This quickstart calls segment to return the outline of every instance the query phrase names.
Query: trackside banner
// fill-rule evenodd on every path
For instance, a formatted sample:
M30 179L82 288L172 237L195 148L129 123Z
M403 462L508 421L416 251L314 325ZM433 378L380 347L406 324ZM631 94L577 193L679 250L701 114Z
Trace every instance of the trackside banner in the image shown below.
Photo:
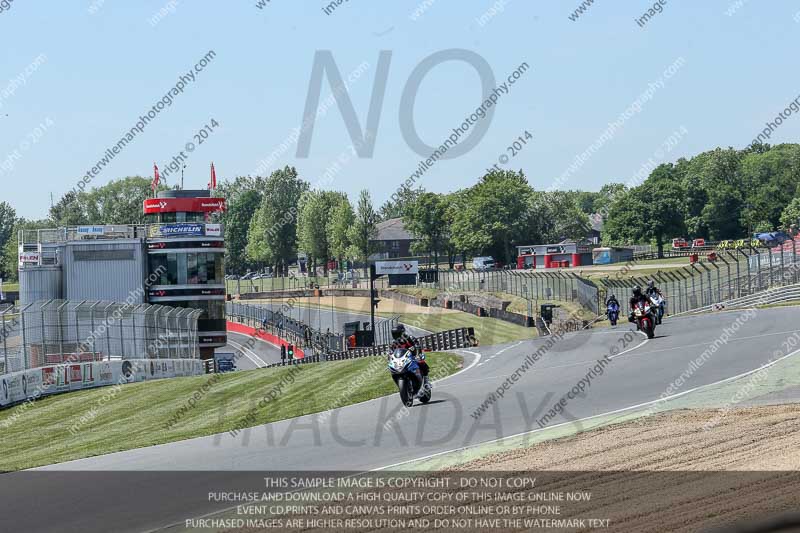
M145 214L150 214L170 212L213 212L224 211L226 208L225 198L155 198L144 200L143 209Z
M419 270L419 262L415 260L413 261L375 261L376 274L380 275L391 274L418 274Z
M74 390L79 390L122 383L130 383L158 379L198 375L204 374L203 362L195 359L163 359L159 360L114 360L110 361L61 364L16 372L0 376L0 407L47 395Z

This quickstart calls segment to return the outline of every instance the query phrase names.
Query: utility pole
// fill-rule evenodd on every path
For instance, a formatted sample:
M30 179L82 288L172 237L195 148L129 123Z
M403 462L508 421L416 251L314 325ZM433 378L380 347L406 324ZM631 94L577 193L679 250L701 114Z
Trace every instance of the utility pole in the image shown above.
M372 336L372 340L371 345L375 347L375 305L376 307L375 297L374 282L376 275L376 268L374 263L369 265L369 280L370 302L370 313Z
M186 167L186 165L184 164L181 169L181 190L185 189L184 188L184 170Z

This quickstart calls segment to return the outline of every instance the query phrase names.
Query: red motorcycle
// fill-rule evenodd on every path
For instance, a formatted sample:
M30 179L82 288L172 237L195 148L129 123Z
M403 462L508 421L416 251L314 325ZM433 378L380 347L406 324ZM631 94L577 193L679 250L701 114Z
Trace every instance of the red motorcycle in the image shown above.
M634 319L637 325L637 328L642 331L647 335L648 339L652 339L654 337L655 323L655 316L651 305L643 301L639 301L634 308Z

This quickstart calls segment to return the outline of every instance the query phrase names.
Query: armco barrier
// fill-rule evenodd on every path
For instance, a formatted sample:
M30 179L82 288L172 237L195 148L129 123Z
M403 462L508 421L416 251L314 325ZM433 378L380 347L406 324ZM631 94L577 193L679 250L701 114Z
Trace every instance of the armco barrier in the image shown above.
M273 334L267 332L262 329L257 329L237 322L227 321L227 331L232 332L239 333L260 339L277 346L289 346L291 343ZM305 355L303 350L295 346L294 350L295 358L298 359L303 359Z
M458 328L415 338L418 345L423 351L437 351L471 347L477 345L474 335L474 328ZM388 355L391 345L377 345L379 346L356 348L344 351L312 356L287 362L269 364L268 367L277 367L295 364L315 363L319 362L345 360L374 356Z
M6 406L49 395L78 390L159 379L185 376L200 375L204 373L204 365L200 359L153 359L119 360L62 364L9 373L0 377L0 407Z

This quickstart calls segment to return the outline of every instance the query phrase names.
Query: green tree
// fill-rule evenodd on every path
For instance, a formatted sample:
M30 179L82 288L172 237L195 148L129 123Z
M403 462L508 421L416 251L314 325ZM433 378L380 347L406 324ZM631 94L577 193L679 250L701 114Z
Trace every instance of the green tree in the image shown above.
M326 231L331 255L337 259L341 265L343 259L349 259L349 252L352 244L348 235L350 228L354 226L355 222L355 213L349 200L345 194L342 194L331 208L331 214L326 225Z
M800 222L800 197L794 197L791 201L784 209L781 214L780 221L781 225L785 228L788 228L793 225L800 227L799 220Z
M55 227L64 227L90 224L87 213L87 202L90 195L86 192L79 192L69 191L56 202L49 210L49 218Z
M144 224L146 220L143 211L143 201L152 196L151 179L136 176L111 181L105 185L91 190L87 195L86 202L86 213L87 223L94 224Z
M449 240L450 226L448 203L446 196L428 192L424 192L418 196L414 202L408 205L404 211L403 219L405 227L416 239L411 249L415 253L433 252L434 264L438 265L440 254L445 251L447 241Z
M364 272L365 278L368 274L368 260L369 256L374 250L374 240L377 236L377 223L378 217L374 210L370 194L368 190L364 189L360 193L357 205L354 223L348 231L348 238L351 244L348 255L362 260L364 265Z
M298 249L308 255L309 259L313 259L313 272L322 263L325 275L327 275L327 263L331 256L330 245L327 229L327 223L330 219L334 208L340 203L344 194L331 191L312 190L304 192L301 198L298 207L297 235Z
M392 197L383 204L378 211L377 218L378 222L389 220L389 219L403 217L407 208L414 203L419 196L424 193L424 189L420 187L413 189L402 185L392 196Z
M531 216L526 237L528 243L546 243L559 242L566 239L579 240L586 238L590 230L590 223L588 214L579 204L575 195L561 191L537 192L532 193L531 200L531 212L536 216Z
M592 205L592 212L587 214L600 213L604 218L608 213L610 209L610 206L616 198L623 194L628 189L624 183L612 182L603 185L595 198Z
M262 201L262 192L264 185L264 178L238 177L232 182L227 181L220 183L216 193L226 199L226 211L221 214L220 221L225 226L226 254L226 269L235 273L242 274L247 270L256 269L265 265L248 259L246 250L250 225Z
M531 215L530 208L533 191L522 172L506 171L492 171L481 178L479 182L456 200L458 206L454 211L451 230L454 247L465 254L489 253L494 257L509 263L516 254L513 247L526 239Z
M289 263L296 259L297 251L296 246L298 203L302 193L308 190L308 183L299 178L295 168L286 166L284 169L273 172L265 182L261 203L252 220L248 233L246 253L251 260L274 265L276 271L286 275Z
M609 216L604 225L604 239L611 243L622 243L629 244L645 242L653 242L657 248L659 257L663 256L663 248L669 238L685 233L684 215L685 211L684 200L685 192L676 178L673 164L663 164L656 168L642 185L631 190L613 204Z
M776 227L781 223L781 216L784 209L794 198L800 184L800 146L796 145L782 144L765 151L749 153L741 159L740 170L746 196L740 219L742 226L749 227L756 225Z
M219 182L215 194L226 199L226 211L212 214L212 220L224 224L226 244L226 270L239 274L264 267L265 263L251 260L246 254L246 250L249 227L262 200L265 178L258 176L238 176L232 180L223 180Z
M12 238L17 220L16 212L8 202L0 202L0 251L4 251L7 245ZM5 253L0 256L0 278L9 279L13 270L16 270L16 262L7 262L5 258Z

